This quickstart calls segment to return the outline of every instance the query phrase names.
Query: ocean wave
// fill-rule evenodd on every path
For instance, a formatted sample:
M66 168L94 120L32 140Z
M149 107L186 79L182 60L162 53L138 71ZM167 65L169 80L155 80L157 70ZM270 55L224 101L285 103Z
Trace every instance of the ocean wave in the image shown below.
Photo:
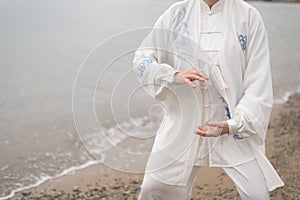
M58 178L68 174L77 170L83 169L96 164L99 164L99 161L92 160L78 166L73 166L69 168L64 170L60 173L58 175L52 176L48 176L46 175L41 177L36 183L26 186L20 187L11 191L9 195L2 197L0 197L0 200L5 200L14 197L16 193L29 189L36 187L50 180Z
M300 87L296 89L291 91L286 91L282 96L278 98L274 98L274 100L273 104L282 104L286 103L291 95L298 93L300 93Z

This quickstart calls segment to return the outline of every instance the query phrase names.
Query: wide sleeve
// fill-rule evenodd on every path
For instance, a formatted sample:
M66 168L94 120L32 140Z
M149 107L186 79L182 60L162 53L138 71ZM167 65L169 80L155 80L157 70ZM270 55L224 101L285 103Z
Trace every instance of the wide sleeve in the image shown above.
M252 137L259 144L264 144L265 139L271 113L273 102L273 95L269 48L267 34L260 14L255 10L249 21L249 29L247 38L246 57L246 68L243 75L243 82L244 94L243 96L234 110L232 119L229 122L229 128L231 132L240 134L243 138Z
M165 61L165 57L167 56L169 40L171 33L168 26L168 17L165 12L157 21L152 29L135 53L133 61L134 70L139 80L142 84L144 88L151 96L160 101L164 100L165 97L169 90L169 86L174 83L174 74L179 71L175 69L170 64Z

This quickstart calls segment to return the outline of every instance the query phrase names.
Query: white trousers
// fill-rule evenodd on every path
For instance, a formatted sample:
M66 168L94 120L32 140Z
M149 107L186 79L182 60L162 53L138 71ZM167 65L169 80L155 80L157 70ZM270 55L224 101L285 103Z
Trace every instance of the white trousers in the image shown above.
M226 174L231 178L235 185L240 195L242 200L269 200L269 192L268 192L265 179L255 159L246 163L237 166L231 167L225 167L223 168ZM180 186L169 185L162 183L155 179L149 174L145 174L144 180L141 186L141 191L138 199L141 200L190 200L193 186L196 179L197 179L199 172L199 166L194 166L187 185L186 187Z

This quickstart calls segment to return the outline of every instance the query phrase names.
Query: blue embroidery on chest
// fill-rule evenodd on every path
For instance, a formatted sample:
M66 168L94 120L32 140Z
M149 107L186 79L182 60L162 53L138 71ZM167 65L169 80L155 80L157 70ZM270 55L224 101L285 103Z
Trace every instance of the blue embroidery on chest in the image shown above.
M172 17L175 22L176 20L176 23L173 29L173 36L175 40L178 36L178 33L185 34L183 33L188 33L188 25L184 20L184 19L186 15L186 8L184 6L178 5L179 6L175 6L172 10Z
M182 60L191 59L193 58L193 41L186 35L189 35L188 24L185 20L187 12L186 9L186 5L176 5L172 10L172 19L174 23L173 27L172 28L172 38L174 42L174 46L173 46L175 49L170 50L175 53L178 58Z
M245 36L241 34L241 35L238 36L238 39L240 44L243 51L244 52L248 51L247 50L247 36Z
M145 59L139 63L138 68L140 72L141 75L143 76L145 70L147 66L153 63L154 62L150 59Z
M231 116L228 104L223 96L220 96L219 98L221 101L223 103L226 114L227 119L231 119ZM234 133L233 136L233 138L236 140L240 140L244 138L238 134Z

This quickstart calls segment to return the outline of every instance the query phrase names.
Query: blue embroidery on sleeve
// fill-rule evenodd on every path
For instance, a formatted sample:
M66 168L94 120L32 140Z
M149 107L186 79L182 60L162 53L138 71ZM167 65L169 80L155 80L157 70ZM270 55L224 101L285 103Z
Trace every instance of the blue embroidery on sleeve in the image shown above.
M238 140L239 138L239 140L243 139L243 137L237 134L233 134L233 138L236 140Z
M239 43L241 44L241 47L244 53L245 52L247 51L247 36L245 36L241 34L241 35L238 36Z
M238 134L234 133L233 136L233 137L235 140L240 139L238 140L245 139L243 137Z
M229 107L228 106L224 106L226 112L226 116L230 119L231 119L230 110L229 112Z
M224 107L226 114L227 119L231 119L231 116L228 105L224 97L223 96L219 97L219 98L224 105Z
M147 66L153 63L154 62L150 59L145 59L139 63L138 68L141 75L142 77Z
M227 119L231 119L231 116L228 104L223 96L220 96L219 98L224 105L224 107L226 114ZM233 136L233 138L236 140L240 140L244 138L238 134L234 133Z

